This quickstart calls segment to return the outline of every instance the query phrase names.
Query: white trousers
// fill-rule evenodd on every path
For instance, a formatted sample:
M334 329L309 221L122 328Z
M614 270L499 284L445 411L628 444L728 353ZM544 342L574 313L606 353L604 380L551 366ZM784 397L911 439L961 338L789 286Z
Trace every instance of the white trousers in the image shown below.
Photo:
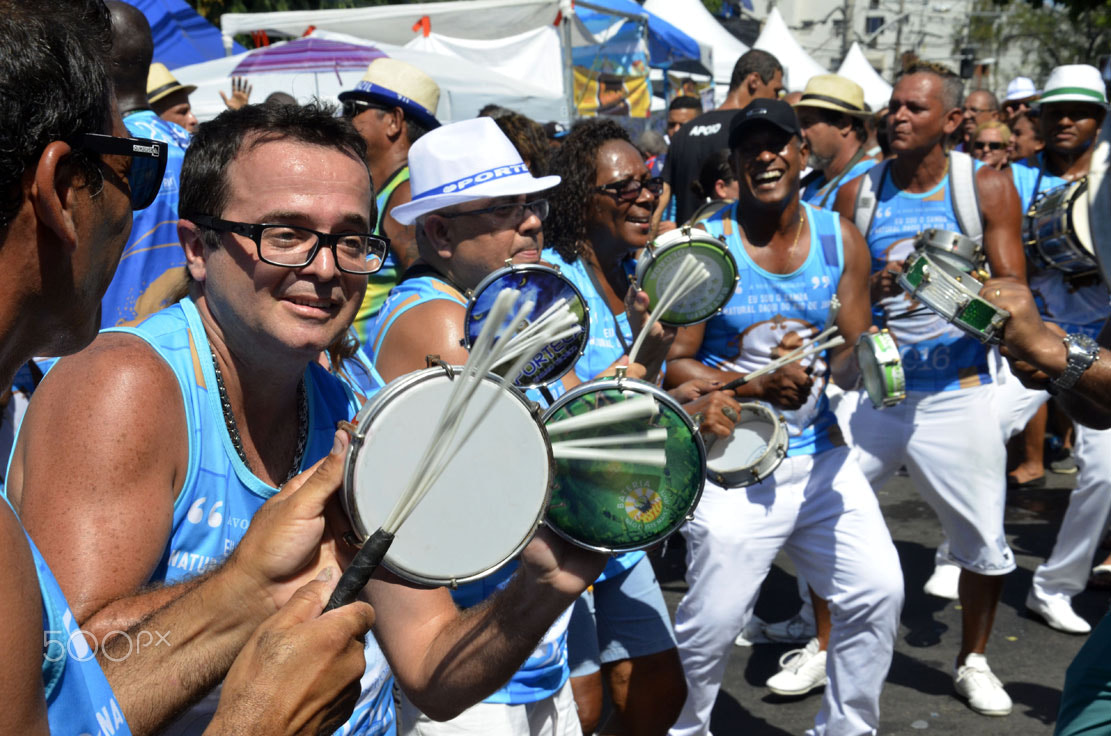
M444 722L434 722L421 712L402 694L398 714L399 726L398 733L402 736L583 736L569 680L554 695L534 703L518 704L478 703L455 718Z
M787 457L771 477L749 488L726 490L708 482L693 519L681 529L687 542L687 592L677 609L675 630L688 687L688 698L671 736L707 735L711 715L734 639L751 617L757 594L779 550L785 550L803 576L830 605L833 627L827 659L828 683L812 734L847 736L875 733L879 722L879 696L890 665L904 591L900 562L873 492L846 447L838 447L816 456Z

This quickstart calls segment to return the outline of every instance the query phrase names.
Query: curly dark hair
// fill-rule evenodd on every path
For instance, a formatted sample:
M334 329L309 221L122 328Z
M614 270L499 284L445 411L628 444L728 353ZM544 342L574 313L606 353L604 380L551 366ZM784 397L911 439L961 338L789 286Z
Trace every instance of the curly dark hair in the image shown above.
M595 118L576 124L550 160L551 173L560 176L562 180L549 197L551 212L544 225L545 244L555 249L567 262L574 262L583 251L583 244L587 239L586 211L594 191L597 173L596 160L598 150L608 141L621 140L632 144L629 134L617 123L607 119Z
M493 118L498 126L515 147L533 176L538 177L548 175L549 143L543 128L540 124L524 115L511 111Z

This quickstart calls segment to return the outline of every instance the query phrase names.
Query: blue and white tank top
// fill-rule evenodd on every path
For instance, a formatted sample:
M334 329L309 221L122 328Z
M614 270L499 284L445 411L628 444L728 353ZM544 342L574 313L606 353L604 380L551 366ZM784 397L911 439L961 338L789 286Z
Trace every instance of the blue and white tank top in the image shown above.
M806 186L800 196L803 201L816 207L832 210L840 188L858 176L868 171L878 163L876 159L866 158L857 162L833 182L827 181L824 175L820 174Z
M844 254L839 214L802 203L809 227L810 239L808 254L801 267L788 274L772 273L757 265L747 253L736 217L736 202L700 223L713 235L724 238L738 265L740 277L734 294L721 312L708 321L697 359L717 369L747 374L765 366L775 358L773 351L791 334L805 340L822 331L844 268ZM830 370L823 352L802 360L801 365L810 367L814 381L810 397L799 410L787 411L775 407L785 418L789 436L788 456L816 454L843 443L825 393Z
M533 703L547 698L559 691L570 676L566 647L567 631L570 615L569 609L552 625L537 647L508 683L487 698L484 702L514 704ZM461 291L449 282L431 273L404 278L391 292L367 330L368 342L362 349L371 351L364 355L370 365L374 367L376 357L391 328L399 317L418 305L437 300L446 300L465 307L468 301ZM463 609L474 606L505 586L517 567L517 560L512 560L494 574L478 581L463 584L451 591L454 602Z
M991 382L986 349L979 341L946 321L905 292L882 299L875 305L882 313L882 319L899 345L907 390L936 392L973 387ZM962 232L954 210L948 176L926 193L910 193L896 188L889 174L884 176L872 225L867 237L874 272L883 269L888 262L905 260L912 252L915 238L918 233L930 228ZM975 172L984 164L975 161Z
M178 125L162 120L151 110L143 110L127 115L123 120L131 135L161 141L168 150L168 160L159 192L150 206L133 214L133 226L118 267L102 300L101 326L105 328L122 324L165 307L165 300L184 278L185 257L177 233L180 186L179 181L185 153L191 139L190 134Z
M115 328L104 331L132 334L149 344L172 369L182 390L189 441L189 464L181 492L175 501L170 541L150 581L172 584L188 579L223 561L241 540L255 512L278 490L259 479L243 462L231 443L220 402L208 339L195 305L188 297L130 327ZM350 389L315 362L309 364L304 377L308 406L309 435L301 469L305 470L332 451L336 422L352 418L359 407ZM362 680L363 692L352 716L339 733L395 734L391 671L372 634L366 637L366 670Z
M1098 333L1103 324L1111 315L1110 296L1107 285L1100 278L1081 286L1069 283L1062 272L1052 269L1031 270L1029 277L1031 289L1034 293L1043 317L1047 320L1058 324L1068 332ZM1027 159L1037 164L1015 163L1010 167L1015 185L1020 197L1024 216L1039 194L1069 183L1064 178L1055 176L1044 169L1044 156L1040 152L1035 159Z
M33 558L39 584L42 606L43 648L42 675L49 727L51 734L110 736L130 736L131 732L112 690L96 658L96 651L81 632L62 591L45 560L29 535L24 531ZM12 514L18 516L4 495Z

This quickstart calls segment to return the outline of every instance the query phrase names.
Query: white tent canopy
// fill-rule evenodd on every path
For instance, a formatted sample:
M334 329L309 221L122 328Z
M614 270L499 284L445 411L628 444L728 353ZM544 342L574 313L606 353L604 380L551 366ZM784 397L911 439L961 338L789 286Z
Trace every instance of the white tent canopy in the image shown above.
M766 51L776 56L785 71L784 85L788 91L802 91L811 76L829 73L805 51L791 33L778 9L773 7L766 20L763 29L752 47Z
M332 40L376 47L389 56L412 64L432 77L442 89L436 117L444 123L474 117L482 106L491 102L516 110L538 121L560 120L564 118L564 100L560 89L547 89L506 77L479 64L461 58L440 55L383 43L375 43L343 34L318 31L312 35ZM261 101L271 92L280 91L292 94L301 104L315 97L335 100L339 92L354 88L365 71L326 69L319 72L283 72L251 74L252 101ZM184 84L196 84L198 89L189 96L192 107L199 120L210 120L226 108L218 92L230 90L230 76L236 67L250 52L174 69L175 77Z
M728 85L737 59L750 49L730 33L710 14L700 0L646 0L643 6L645 10L661 18L701 43L713 48L713 77L716 84Z
M863 88L865 101L874 112L887 107L893 87L881 77L867 60L858 43L854 42L850 48L837 73L857 83Z

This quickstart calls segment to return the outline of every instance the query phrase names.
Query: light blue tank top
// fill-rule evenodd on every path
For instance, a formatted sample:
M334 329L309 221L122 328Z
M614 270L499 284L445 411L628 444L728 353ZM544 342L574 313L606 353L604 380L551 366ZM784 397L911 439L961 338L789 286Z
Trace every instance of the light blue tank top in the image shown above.
M1028 278L1043 318L1058 324L1068 332L1083 332L1091 336L1098 334L1104 322L1111 316L1110 295L1106 284L1100 279L1078 287L1067 282L1060 270L1032 270ZM1010 167L1015 185L1020 197L1024 217L1037 195L1068 183L1065 179L1054 175L1045 170L1043 153L1039 153L1033 161L1037 166L1014 162Z
M131 732L112 690L96 658L97 651L82 634L59 585L30 536L24 532L34 560L42 600L43 653L42 674L49 726L51 734L87 734L99 736L130 736Z
M719 370L749 373L766 365L774 358L773 350L792 332L804 340L819 333L823 328L844 268L844 256L839 214L802 203L810 232L809 252L802 266L790 274L771 273L756 264L747 254L736 218L736 203L701 222L702 226L713 235L724 238L738 265L740 277L734 294L721 312L707 322L698 360ZM810 398L799 410L787 411L775 407L785 418L789 436L788 456L816 454L842 443L825 391L829 376L826 353L803 360L802 365L811 367L814 380Z
M936 392L974 387L991 382L986 349L978 340L952 325L904 292L882 299L877 303L887 327L899 345L908 391ZM930 228L962 232L953 207L948 176L927 193L910 193L898 189L887 174L883 180L871 229L867 237L874 273L890 262L903 260L912 253L914 240L918 233ZM984 164L975 161L975 172ZM913 316L902 317L913 310Z
M825 179L824 175L820 175L808 184L800 196L803 201L817 207L832 210L840 188L858 176L868 171L878 163L875 159L864 159L857 162L832 185ZM823 198L825 202L824 208L822 204Z
M150 581L172 584L188 579L223 561L241 540L254 513L278 490L262 481L242 462L233 446L227 430L219 398L209 343L195 305L188 297L133 326L105 330L135 335L151 346L173 370L183 394L189 441L189 464L182 490L175 502L170 541ZM317 363L310 363L305 374L309 429L308 440L301 469L306 469L331 452L337 420L350 420L359 409L353 393ZM351 718L339 733L395 734L391 672L372 634L366 637L366 671L362 679L363 693Z
M547 698L559 691L570 676L566 649L567 629L570 613L570 608L552 626L528 659L508 683L483 702L516 704L536 702ZM446 281L430 274L406 278L393 288L367 330L368 340L361 348L369 365L376 366L376 356L396 320L412 308L430 301L443 300L466 306L467 301L462 292ZM454 602L463 609L474 606L505 586L518 565L514 559L492 575L478 581L461 585L451 592ZM529 395L534 401L539 397Z
M177 234L179 195L179 181L184 158L191 136L183 127L160 119L151 109L127 115L123 122L133 136L153 139L166 144L168 160L159 192L150 206L133 214L133 226L118 267L102 301L101 327L110 327L134 320L140 308L147 314L161 308L170 288L184 277L185 256Z

